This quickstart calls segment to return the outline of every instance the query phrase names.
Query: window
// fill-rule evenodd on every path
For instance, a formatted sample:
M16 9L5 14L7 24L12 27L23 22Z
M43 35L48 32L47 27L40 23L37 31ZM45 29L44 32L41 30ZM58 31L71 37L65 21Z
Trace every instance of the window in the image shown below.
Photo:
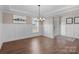
M32 18L32 32L34 33L39 32L39 21L38 23L37 18Z

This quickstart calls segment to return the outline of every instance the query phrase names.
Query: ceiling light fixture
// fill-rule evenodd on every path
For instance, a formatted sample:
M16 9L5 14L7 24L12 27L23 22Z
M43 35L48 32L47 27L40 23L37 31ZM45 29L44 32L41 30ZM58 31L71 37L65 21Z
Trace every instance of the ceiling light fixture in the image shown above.
M40 22L45 21L45 18L43 17L41 17L40 12L40 5L38 5L38 13L39 11L38 16L38 21Z

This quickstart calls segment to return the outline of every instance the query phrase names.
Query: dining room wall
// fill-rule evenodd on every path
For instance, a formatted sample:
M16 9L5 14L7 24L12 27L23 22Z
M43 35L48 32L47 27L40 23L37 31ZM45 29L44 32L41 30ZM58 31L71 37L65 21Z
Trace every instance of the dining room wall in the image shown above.
M42 32L40 28L39 32L35 33L32 32L32 22L31 24L32 20L32 17L30 16L26 16L26 24L14 24L12 21L13 14L9 13L2 12L4 13L2 13L3 17L3 21L2 32L3 33L2 38L2 42L6 42L11 41L22 39L32 37L41 35L41 31ZM38 26L41 27L41 26L42 25ZM24 16L25 16L25 15L24 14Z

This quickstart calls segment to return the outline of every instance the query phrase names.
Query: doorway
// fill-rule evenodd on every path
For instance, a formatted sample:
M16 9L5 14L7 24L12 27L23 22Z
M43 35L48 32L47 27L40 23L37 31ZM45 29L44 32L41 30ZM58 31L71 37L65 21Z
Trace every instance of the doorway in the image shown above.
M61 35L61 18L59 17L53 17L53 34L54 36Z

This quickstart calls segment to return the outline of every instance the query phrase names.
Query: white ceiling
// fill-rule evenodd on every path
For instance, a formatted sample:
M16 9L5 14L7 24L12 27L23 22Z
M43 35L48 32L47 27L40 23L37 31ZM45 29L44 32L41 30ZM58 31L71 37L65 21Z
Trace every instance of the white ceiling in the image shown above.
M40 12L41 16L45 16L52 15L52 16L59 15L66 12L74 10L79 8L79 6L77 5L41 5L40 8ZM24 14L34 16L38 16L38 6L36 5L5 5L1 7L0 8L4 7L3 8L3 10L6 11L16 13Z

